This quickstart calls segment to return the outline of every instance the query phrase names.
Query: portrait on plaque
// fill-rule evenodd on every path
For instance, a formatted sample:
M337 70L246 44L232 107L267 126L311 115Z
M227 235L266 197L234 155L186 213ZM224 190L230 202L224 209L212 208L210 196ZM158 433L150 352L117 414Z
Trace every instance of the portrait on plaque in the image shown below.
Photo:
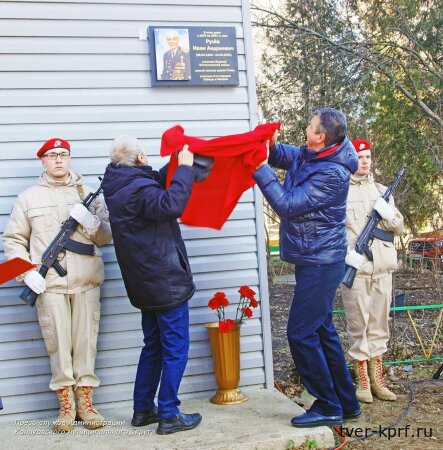
M155 47L157 74L157 80L182 81L186 81L191 80L191 68L189 50L189 33L188 29L180 28L157 28L154 30L155 42Z

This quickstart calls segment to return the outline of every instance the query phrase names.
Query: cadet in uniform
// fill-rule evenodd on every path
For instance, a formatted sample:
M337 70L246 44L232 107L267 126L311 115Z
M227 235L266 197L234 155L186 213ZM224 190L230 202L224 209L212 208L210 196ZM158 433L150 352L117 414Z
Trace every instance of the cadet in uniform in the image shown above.
M60 405L60 413L54 425L54 431L72 431L76 416L91 430L105 425L104 419L92 405L92 391L101 383L94 370L100 313L100 287L104 279L104 266L98 246L109 243L112 239L111 230L103 200L98 197L88 209L80 202L92 189L84 185L81 176L70 170L71 159L69 142L59 138L53 138L44 143L37 153L45 170L40 177L38 184L27 189L18 196L3 235L5 256L9 259L19 257L37 265L41 264L41 257L59 231L64 221L71 215L80 225L72 236L74 242L90 248L90 254L82 254L67 250L61 254L58 262L67 272L67 276L60 276L54 268L50 268L45 279L35 270L28 271L17 279L39 295L36 303L38 318L50 360L52 376L49 386L57 394Z

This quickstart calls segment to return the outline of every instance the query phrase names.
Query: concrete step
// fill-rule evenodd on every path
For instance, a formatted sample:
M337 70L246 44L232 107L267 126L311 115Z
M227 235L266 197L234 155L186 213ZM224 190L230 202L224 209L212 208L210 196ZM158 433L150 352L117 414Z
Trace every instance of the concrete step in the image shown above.
M73 432L64 434L52 434L50 421L56 418L10 422L0 424L0 440L2 449L18 449L25 448L34 450L69 449L81 450L102 449L129 450L127 449L178 450L276 450L297 447L305 443L307 438L316 442L318 449L334 447L333 431L327 427L321 427L306 429L294 428L289 421L293 416L301 414L304 410L276 390L253 389L242 391L250 398L243 404L224 406L211 404L208 397L185 399L180 408L185 413L200 412L203 418L201 423L196 429L164 436L156 435L156 424L138 428L131 427L132 408L99 410L108 422L106 427L96 430L87 430L81 425L76 425Z

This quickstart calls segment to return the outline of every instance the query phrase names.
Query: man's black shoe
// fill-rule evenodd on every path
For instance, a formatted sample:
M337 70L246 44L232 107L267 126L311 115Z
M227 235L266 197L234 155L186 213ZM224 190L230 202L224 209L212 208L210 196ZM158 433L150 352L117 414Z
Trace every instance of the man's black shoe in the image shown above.
M167 419L160 419L159 424L157 430L157 434L164 435L174 433L180 431L184 431L192 429L196 427L201 421L202 417L199 413L191 414L184 414L180 412L171 418Z
M152 411L144 412L138 412L134 411L133 417L131 423L133 426L138 427L145 426L154 423L159 422L158 414L158 410L156 406Z
M343 420L351 420L359 418L362 414L362 412L361 408L358 408L358 409L349 413L344 413L343 416Z
M294 427L303 428L307 427L328 426L339 426L343 424L343 420L342 416L330 416L322 415L316 412L312 411L308 411L303 414L292 418L291 423Z

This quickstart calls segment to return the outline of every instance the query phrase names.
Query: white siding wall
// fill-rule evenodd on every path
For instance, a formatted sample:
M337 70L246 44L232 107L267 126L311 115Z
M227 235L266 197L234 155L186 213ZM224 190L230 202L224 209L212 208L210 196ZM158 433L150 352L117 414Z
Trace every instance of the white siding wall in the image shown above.
M34 154L43 141L56 135L72 142L73 169L84 175L87 183L95 187L107 163L110 143L117 134L131 134L143 140L152 165L157 168L166 163L158 156L161 133L176 123L182 124L188 134L208 138L247 131L255 125L255 97L253 81L248 2L243 0L132 0L128 3L116 0L0 1L0 233L2 233L17 194L36 182L41 166ZM244 194L229 220L220 232L202 228L182 227L198 291L191 302L191 340L190 359L181 388L182 394L199 393L215 388L210 350L204 323L215 320L215 316L206 305L215 290L224 290L231 300L238 300L237 288L247 283L258 291L263 307L242 329L242 363L241 384L262 386L273 381L271 363L265 368L265 359L271 362L269 338L263 340L269 321L267 302L266 267L259 271L258 265L264 265L260 206L255 205L253 189ZM147 41L138 40L139 31L150 25L205 25L236 26L239 57L240 83L239 87L190 87L150 88ZM47 416L57 405L55 396L48 391L50 368L34 309L22 303L18 296L20 289L14 281L0 287L0 392L5 408L0 414L0 420ZM128 302L112 245L103 248L106 267L106 280L102 288L102 313L96 368L103 383L94 395L99 406L130 403L142 337L139 312ZM0 261L4 260L3 246L0 242Z

